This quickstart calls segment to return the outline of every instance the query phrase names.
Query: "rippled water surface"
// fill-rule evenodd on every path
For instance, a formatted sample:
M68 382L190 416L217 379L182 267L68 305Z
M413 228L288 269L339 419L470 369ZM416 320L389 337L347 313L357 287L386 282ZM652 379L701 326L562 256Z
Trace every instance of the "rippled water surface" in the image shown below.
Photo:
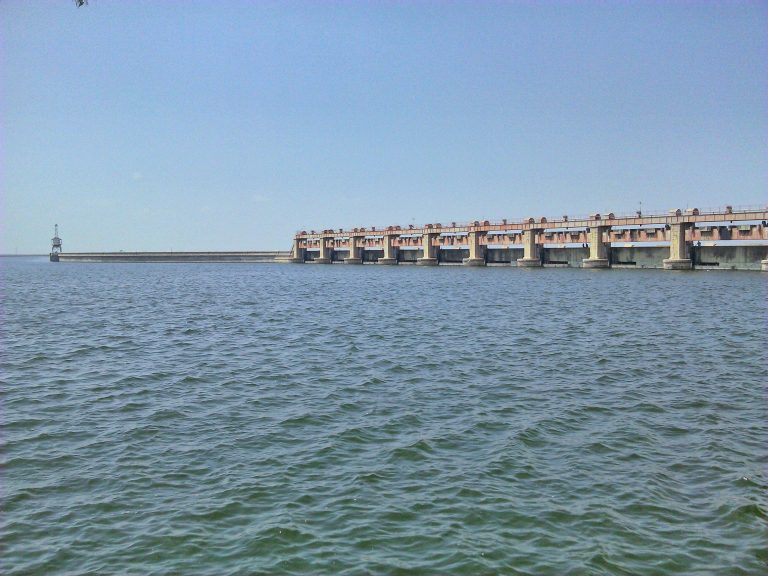
M174 264L51 264L42 259L0 258L2 278L2 496L0 570L6 574L726 574L768 573L766 346L766 274L741 272L686 272L499 268Z

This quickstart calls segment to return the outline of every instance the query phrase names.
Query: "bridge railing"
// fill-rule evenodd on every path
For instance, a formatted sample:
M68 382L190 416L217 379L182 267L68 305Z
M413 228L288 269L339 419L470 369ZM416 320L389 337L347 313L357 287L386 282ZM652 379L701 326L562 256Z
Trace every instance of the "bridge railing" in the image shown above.
M392 224L368 226L355 226L330 229L333 234L354 232L355 228L373 234L382 234L389 231L390 226L400 226L396 232L405 233L412 229L419 230L432 226L439 228L465 228L474 226L476 222L482 225L502 226L507 225L511 227L525 222L530 217L534 217L538 222L542 216L531 215L524 217L501 219L480 219L468 221L450 220L438 220L422 224ZM735 214L747 212L753 212L768 211L768 205L725 205L721 206L698 208L699 215L716 214L724 214L730 211ZM669 217L675 208L666 210L654 209L643 209L639 215L637 211L627 212L613 212L614 219L641 218L654 218ZM592 214L563 214L556 216L543 216L547 222L563 222L566 215L569 221L591 220ZM321 234L325 230L304 230L307 234ZM686 215L687 208L681 208L682 215ZM603 218L611 212L600 212ZM301 234L302 230L297 230L296 235Z

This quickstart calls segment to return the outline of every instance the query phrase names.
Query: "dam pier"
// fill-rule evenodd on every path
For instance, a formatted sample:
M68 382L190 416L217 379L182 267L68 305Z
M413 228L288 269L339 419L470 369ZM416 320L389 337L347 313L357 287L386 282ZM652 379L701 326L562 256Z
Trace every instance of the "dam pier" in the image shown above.
M301 231L295 235L289 262L296 263L331 264L412 264L422 266L461 264L467 266L512 265L522 267L643 268L661 268L670 270L717 269L768 270L768 207L738 211L727 207L717 211L673 210L665 214L624 216L595 213L583 218L569 219L566 215L558 219L530 218L516 221L427 224L417 228L412 225L314 231Z

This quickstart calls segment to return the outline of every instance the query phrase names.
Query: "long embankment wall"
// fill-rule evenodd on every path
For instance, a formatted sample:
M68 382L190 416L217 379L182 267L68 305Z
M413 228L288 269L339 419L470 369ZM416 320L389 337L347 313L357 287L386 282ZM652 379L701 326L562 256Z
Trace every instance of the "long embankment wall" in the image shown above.
M727 207L716 211L674 210L666 214L622 216L596 214L576 219L529 218L518 221L455 223L449 225L427 224L419 228L394 226L300 232L295 235L290 261L296 263L396 264L441 265L461 264L470 266L509 265L532 267L636 268L768 270L768 207L735 210Z
M246 251L244 252L109 252L69 253L63 252L56 255L51 254L51 260L62 262L106 262L110 263L133 262L182 263L218 262L241 263L267 263L290 259L291 252L275 251Z

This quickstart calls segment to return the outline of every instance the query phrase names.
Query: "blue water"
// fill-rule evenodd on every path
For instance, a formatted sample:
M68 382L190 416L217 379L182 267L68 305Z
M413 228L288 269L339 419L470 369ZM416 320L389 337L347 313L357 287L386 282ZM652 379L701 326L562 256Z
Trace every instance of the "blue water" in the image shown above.
M754 273L490 268L183 264L53 264L34 258L3 258L1 336L2 439L0 569L4 574L760 574L768 573L768 415L766 365L767 274Z

